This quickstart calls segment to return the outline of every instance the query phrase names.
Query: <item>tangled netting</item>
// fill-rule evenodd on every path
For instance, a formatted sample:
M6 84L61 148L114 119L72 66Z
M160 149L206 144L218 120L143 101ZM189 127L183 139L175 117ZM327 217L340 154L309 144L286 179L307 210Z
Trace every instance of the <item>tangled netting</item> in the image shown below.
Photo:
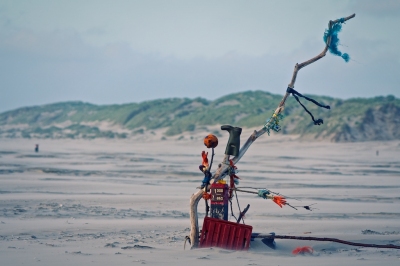
M330 35L331 39L330 44L328 48L331 53L333 54L342 57L347 63L350 59L350 56L346 53L342 53L338 48L339 42L338 33L341 31L342 27L342 23L344 23L344 18L341 18L338 22L334 24L330 30L326 28L323 39L326 44L327 40Z

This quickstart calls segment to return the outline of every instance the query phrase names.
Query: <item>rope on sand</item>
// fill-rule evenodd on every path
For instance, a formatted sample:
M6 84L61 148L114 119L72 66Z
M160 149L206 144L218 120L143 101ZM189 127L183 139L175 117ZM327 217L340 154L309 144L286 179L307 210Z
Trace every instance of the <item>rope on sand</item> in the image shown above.
M372 244L368 244L353 242L338 239L334 238L330 238L310 237L293 236L279 235L271 235L256 234L252 235L252 238L257 238L278 239L292 239L301 240L318 241L335 242L348 245L355 246L365 247L380 248L400 249L400 246L395 245L391 244L384 245Z

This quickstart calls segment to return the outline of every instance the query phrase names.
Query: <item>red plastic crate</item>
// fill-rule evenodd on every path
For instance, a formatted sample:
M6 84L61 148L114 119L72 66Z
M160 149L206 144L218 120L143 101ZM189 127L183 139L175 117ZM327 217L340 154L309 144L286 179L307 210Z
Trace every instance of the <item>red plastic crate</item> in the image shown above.
M252 230L252 226L240 224L236 223L213 218L207 217L205 216L200 239L200 248L213 247L218 247L226 249L235 250L248 250L250 245Z

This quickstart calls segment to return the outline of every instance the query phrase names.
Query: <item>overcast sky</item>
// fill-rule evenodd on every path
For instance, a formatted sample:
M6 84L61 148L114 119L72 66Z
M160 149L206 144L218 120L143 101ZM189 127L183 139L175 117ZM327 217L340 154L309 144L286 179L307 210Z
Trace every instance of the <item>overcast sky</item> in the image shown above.
M346 64L342 58L330 54L299 72L295 88L302 93L325 95L343 98L366 97L391 94L400 97L400 33L400 0L358 0L333 0L219 1L195 1L183 0L147 1L98 0L92 1L56 0L0 0L0 112L22 107L64 101L76 100L99 104L125 103L172 97L200 97L214 99L230 93L248 90L260 90L283 94L290 80L295 63L304 61L320 53L324 47L323 34L329 20L356 13L356 17L345 24L340 35L340 50L349 54L352 60Z

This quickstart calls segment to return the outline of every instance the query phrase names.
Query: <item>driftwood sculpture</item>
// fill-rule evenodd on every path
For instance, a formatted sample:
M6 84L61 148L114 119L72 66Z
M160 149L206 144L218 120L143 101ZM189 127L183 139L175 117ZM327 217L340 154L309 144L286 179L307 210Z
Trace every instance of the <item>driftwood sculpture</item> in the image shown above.
M289 95L292 94L299 103L305 108L298 100L297 96L303 97L322 107L329 109L329 106L324 106L300 94L293 89L295 84L298 71L306 66L311 64L324 57L329 49L333 53L342 57L347 62L349 58L348 54L343 54L336 49L338 40L337 38L337 34L340 30L341 24L350 19L355 17L355 14L346 17L332 21L329 21L328 29L324 37L326 45L322 52L316 56L302 63L295 65L291 81L282 100L281 101L271 117L264 126L258 131L253 132L245 143L240 149L238 154L233 158L231 160L234 165L238 163L253 142L262 135L267 132L269 133L270 129L274 129L274 127L278 125L280 116L284 109L285 103ZM191 225L189 238L192 248L197 248L199 244L199 238L198 215L197 211L198 203L202 197L204 192L207 192L212 184L224 178L228 174L228 170L230 167L230 155L225 155L222 162L211 178L210 185L206 186L202 189L200 189L190 197L190 219ZM315 125L319 125L324 122L320 119L315 120L311 113L306 109L305 109L311 116ZM335 44L333 49L331 44Z

